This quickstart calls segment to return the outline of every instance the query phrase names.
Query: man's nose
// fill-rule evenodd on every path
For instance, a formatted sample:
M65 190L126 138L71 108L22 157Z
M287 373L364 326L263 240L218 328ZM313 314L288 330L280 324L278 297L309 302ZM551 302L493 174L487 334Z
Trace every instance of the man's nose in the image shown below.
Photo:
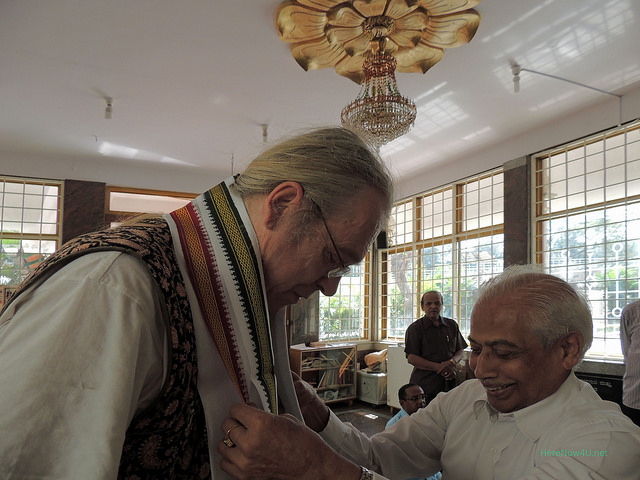
M469 361L469 364L476 378L482 379L487 378L491 378L495 376L495 361L491 357L490 353L483 351L478 354L471 357Z

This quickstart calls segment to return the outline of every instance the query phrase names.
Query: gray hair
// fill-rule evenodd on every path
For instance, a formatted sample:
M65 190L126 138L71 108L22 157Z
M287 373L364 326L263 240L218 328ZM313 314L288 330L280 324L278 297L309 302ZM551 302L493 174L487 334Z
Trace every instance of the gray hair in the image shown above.
M556 340L571 331L579 331L583 338L582 358L591 345L593 337L593 326L590 308L586 299L572 285L557 277L543 273L539 266L531 265L514 265L506 268L504 272L483 283L478 291L477 305L498 300L500 305L518 307L522 317L517 320L524 322L539 339L544 348L551 346Z
M311 201L310 214L316 204L320 211L314 213L313 218L319 213L330 216L345 215L351 200L367 188L377 189L386 199L385 218L381 221L386 221L393 204L393 183L389 171L373 148L353 132L341 127L327 127L309 131L289 138L267 149L255 158L235 182L235 188L243 198L267 194L280 184L286 181L299 182L303 187L306 195Z
M441 303L444 303L444 301L442 293L436 290L429 290L431 291L427 291L421 296L420 305L423 306L425 296L429 294L434 293L438 295Z

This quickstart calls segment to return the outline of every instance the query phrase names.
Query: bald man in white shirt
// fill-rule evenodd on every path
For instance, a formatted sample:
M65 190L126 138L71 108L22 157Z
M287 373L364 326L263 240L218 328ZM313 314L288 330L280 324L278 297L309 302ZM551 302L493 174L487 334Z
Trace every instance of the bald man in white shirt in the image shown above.
M622 414L617 404L601 400L590 385L577 379L572 370L592 343L592 321L588 304L570 285L558 278L525 266L514 266L482 286L471 316L470 365L476 376L449 392L439 394L429 405L388 429L369 438L351 426L343 423L301 382L298 396L307 425L322 435L316 435L289 417L266 417L264 413L243 405L234 406L224 428L240 423L244 428L235 428L234 441L239 448L230 449L219 446L224 458L222 468L241 478L254 477L248 460L258 455L266 467L265 477L279 479L295 477L305 479L359 480L408 477L434 473L441 469L444 479L452 480L573 480L591 478L615 480L637 480L640 469L640 429ZM293 450L317 452L314 461L303 464L291 456L277 457Z

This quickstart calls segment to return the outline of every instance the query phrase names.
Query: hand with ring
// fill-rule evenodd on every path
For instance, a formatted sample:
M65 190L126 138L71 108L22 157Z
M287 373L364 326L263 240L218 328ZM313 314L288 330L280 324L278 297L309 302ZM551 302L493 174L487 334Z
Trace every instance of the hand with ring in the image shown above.
M321 479L344 479L358 478L361 473L360 467L341 456L325 443L320 436L291 415L285 414L275 415L244 404L236 404L230 409L228 418L223 421L221 428L225 439L217 443L217 450L220 459L219 468L233 478L242 479L259 479L284 480L308 478Z
M230 437L230 434L233 429L237 427L242 426L240 423L236 423L228 429L227 428L223 442L227 447L232 448L236 447L236 445Z

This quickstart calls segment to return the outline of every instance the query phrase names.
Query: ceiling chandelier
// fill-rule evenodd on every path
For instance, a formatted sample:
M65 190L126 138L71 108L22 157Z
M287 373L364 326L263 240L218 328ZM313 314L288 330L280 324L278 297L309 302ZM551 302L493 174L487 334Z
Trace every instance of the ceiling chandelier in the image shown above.
M385 36L372 40L372 52L363 62L364 77L360 93L354 101L345 106L341 113L341 121L342 125L358 133L377 148L407 133L413 125L417 114L417 110L414 102L400 94L395 80L396 59L384 50Z
M355 131L375 145L379 147L407 133L413 125L417 113L415 103L399 93L394 72L425 72L443 57L444 49L456 47L470 41L478 28L480 16L473 8L481 0L287 0L279 5L276 15L276 23L280 39L291 44L292 56L304 70L332 67L340 74L362 85L359 95L341 111L342 125Z

